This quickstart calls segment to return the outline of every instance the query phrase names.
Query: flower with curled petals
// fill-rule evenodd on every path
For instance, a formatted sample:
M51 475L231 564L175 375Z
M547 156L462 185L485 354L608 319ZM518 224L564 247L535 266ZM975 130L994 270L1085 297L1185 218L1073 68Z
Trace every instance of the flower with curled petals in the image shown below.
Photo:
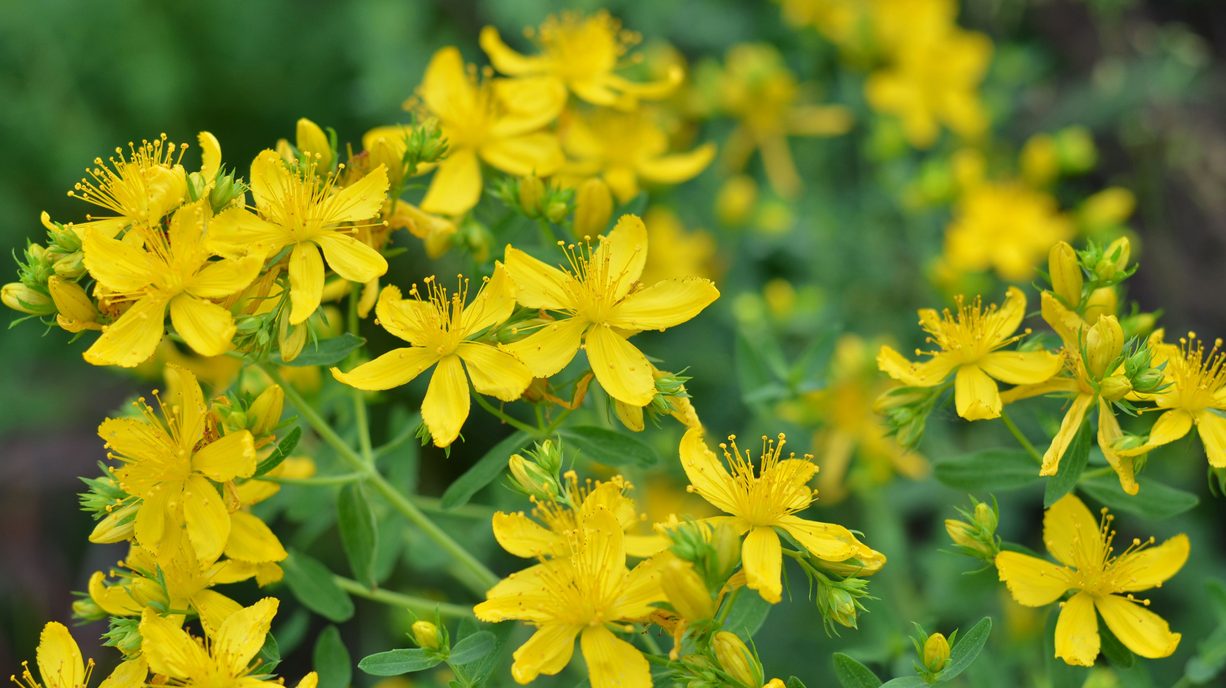
M28 663L24 662L21 676L12 676L11 680L20 688L88 688L94 667L93 659L84 660L78 645L64 625L57 622L47 622L42 631L36 653L36 660L40 681L35 679L29 668ZM128 688L132 686L143 685L148 673L145 661L141 658L122 662L97 688Z

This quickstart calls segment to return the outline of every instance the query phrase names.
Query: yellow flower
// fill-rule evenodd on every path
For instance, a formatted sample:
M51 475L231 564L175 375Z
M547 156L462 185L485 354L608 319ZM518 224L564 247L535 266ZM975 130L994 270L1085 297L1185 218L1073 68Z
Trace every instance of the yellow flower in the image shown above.
M982 34L951 28L926 40L905 40L898 45L894 64L870 75L865 86L868 102L875 110L900 118L904 133L911 144L919 148L929 148L935 142L943 124L963 138L977 138L987 129L988 119L977 90L986 72L992 51L992 42Z
M1125 456L1136 456L1184 437L1195 427L1202 442L1210 465L1217 468L1226 467L1226 418L1222 414L1226 409L1226 352L1221 351L1222 339L1215 340L1213 348L1206 352L1204 342L1191 332L1184 338L1180 338L1178 346L1163 343L1163 331L1158 331L1149 339L1155 351L1154 366L1165 362L1165 380L1170 386L1156 393L1143 395L1145 399L1154 401L1160 413L1150 431L1147 441L1139 447L1118 451Z
M647 258L647 231L642 221L635 215L623 215L611 233L601 236L595 250L588 244L566 247L571 270L561 271L508 245L506 249L506 271L517 287L517 301L528 308L556 311L564 316L506 348L520 358L536 377L548 377L560 371L573 359L583 341L590 366L600 384L614 399L640 407L651 402L656 393L652 364L626 337L643 330L663 330L692 319L720 295L711 281L698 278L666 280L642 289L638 281Z
M159 616L155 610L148 608L144 610L139 628L143 640L142 649L152 671L168 678L172 686L208 686L212 688L253 688L284 685L262 670L262 665L253 661L264 643L279 604L275 598L264 598L252 605L231 614L207 643L191 636L173 621Z
M711 234L701 229L687 231L680 219L672 210L663 206L649 207L644 219L648 232L648 241L653 250L648 254L641 279L643 283L648 285L668 279L690 277L701 277L712 279L716 278L717 243Z
M740 534L746 534L741 549L746 585L772 604L781 601L782 549L778 529L783 530L812 555L825 561L842 562L857 558L866 563L863 573L872 574L884 563L884 556L859 542L849 530L839 525L806 520L795 514L809 507L817 494L807 486L818 469L809 456L797 458L794 454L781 458L786 439L780 434L777 442L763 437L763 449L756 471L748 449L743 454L731 436L731 446L721 443L728 469L706 445L701 428L690 428L680 443L680 458L692 490L729 516L715 517L711 521L726 522Z
M943 256L949 266L959 272L977 272L991 269L1009 282L1024 282L1031 279L1036 268L1054 245L1072 236L1072 224L1058 210L1055 199L1048 193L1031 189L1015 183L987 183L972 186L959 201L954 219L947 229Z
M308 161L296 170L290 170L275 151L265 150L254 159L250 173L251 189L260 218L243 208L229 208L218 215L209 226L209 247L225 255L258 255L261 259L273 256L287 246L291 248L288 258L292 325L302 323L317 309L322 299L325 273L324 262L344 279L364 284L382 275L388 270L386 260L373 248L352 236L360 227L368 226L384 205L388 184L386 169L381 165L346 187L337 189L339 174L323 173L314 161Z
M616 517L624 532L631 529L641 520L634 500L625 493L634 487L620 476L615 476L609 481L588 482L580 487L576 474L569 472L565 477L567 481L564 503L556 501L538 502L532 513L544 527L521 512L510 513L498 512L494 514L492 524L495 538L505 550L517 556L526 558L557 557L569 554L568 533L579 527L579 523L595 510L605 510ZM627 534L623 536L627 555L640 558L651 556L668 546L668 540L658 535L635 535Z
M448 156L439 163L421 206L425 212L454 216L462 215L478 203L482 187L481 160L511 175L524 176L533 173L543 177L554 173L564 160L555 135L542 129L556 118L565 102L566 92L559 82L537 79L494 79L478 83L472 73L466 70L460 51L448 46L435 53L426 70L419 92L420 101L430 116L436 117L448 146Z
M654 612L654 604L664 599L656 570L650 559L630 570L626 569L622 529L617 517L605 509L596 509L582 520L578 528L568 533L570 556L552 559L510 575L487 592L487 600L473 608L478 620L495 623L517 618L538 628L532 637L515 651L512 675L518 683L528 684L542 674L553 675L565 668L572 658L575 639L579 639L593 688L649 688L652 684L648 662L637 648L613 634L611 627L624 631L626 624L644 619Z
M124 239L116 239L95 228L86 230L83 242L85 266L95 280L110 291L109 303L130 303L126 311L113 323L102 327L102 334L84 354L85 360L95 365L117 365L130 368L150 358L162 338L167 310L176 331L192 349L204 356L220 355L229 349L236 328L230 311L212 301L234 295L252 282L261 267L259 258L235 258L213 261L204 240L208 212L202 201L182 207L173 216L165 233L158 227L135 226Z
M76 642L63 624L49 621L43 628L36 652L36 660L41 683L32 676L27 662L23 662L23 671L20 679L14 675L11 680L20 688L87 688L94 668L93 660L85 661ZM147 674L146 663L142 659L122 662L107 679L102 682L98 688L128 688L144 684Z
M1142 658L1158 658L1172 655L1180 640L1180 634L1171 632L1165 620L1147 609L1149 602L1136 600L1131 593L1157 587L1177 573L1188 559L1189 539L1182 533L1153 548L1153 537L1144 542L1135 538L1129 547L1117 555L1111 546L1115 533L1110 528L1112 518L1104 508L1102 520L1097 523L1089 509L1073 494L1060 499L1044 514L1044 542L1059 564L1018 552L1004 551L995 558L1000 577L1019 604L1031 607L1048 605L1072 590L1074 594L1062 604L1055 631L1055 656L1072 665L1092 666L1101 646L1096 611L1119 641Z
M968 420L999 418L1002 404L996 380L1016 385L1041 383L1059 372L1062 361L1061 357L1046 351L1002 351L998 350L1021 338L1014 335L1025 315L1026 297L1018 288L1009 287L1004 305L997 309L994 303L984 310L979 299L968 305L959 296L956 315L947 309L940 314L933 309L920 309L919 323L930 335L928 341L939 347L936 351L924 352L932 358L922 363L912 363L888 345L882 347L877 358L879 368L903 384L918 387L933 387L942 384L951 372L955 372L955 401L958 414Z
M410 293L411 299L402 299L400 290L393 286L384 287L375 309L378 322L391 333L409 343L409 347L395 349L346 373L334 367L330 372L342 383L363 390L383 390L404 385L437 364L422 404L422 417L437 446L444 447L455 441L470 411L469 378L476 391L509 402L519 398L532 379L532 373L516 357L492 344L479 340L510 317L515 305L514 288L501 265L497 264L493 275L469 305L465 306L468 283L462 279L458 290L450 294L433 277L426 280L427 296L423 300L415 284Z
M496 70L508 76L519 77L543 76L561 83L578 97L594 105L627 109L635 106L640 98L654 100L668 96L681 83L683 76L682 68L674 66L664 81L645 83L634 82L615 73L629 62L622 59L629 48L641 40L637 34L623 30L620 23L605 10L589 16L568 12L546 18L533 37L540 48L540 55L525 56L505 45L495 27L485 26L480 35L480 44Z
M114 155L105 162L100 158L95 158L94 165L68 195L104 209L109 215L97 217L87 214L87 222L70 225L80 233L90 229L107 238L114 237L126 227L152 228L166 215L184 202L187 194L187 177L180 160L188 145L168 143L166 134L152 141L143 140L139 146L129 141L127 152L117 146Z
M226 483L240 477L251 477L256 467L254 442L250 433L244 430L217 438L208 418L208 410L199 384L190 372L176 366L167 366L166 374L170 389L169 404L159 402L162 412L161 421L143 400L138 403L144 419L114 418L105 420L97 430L106 443L109 457L123 463L114 473L124 491L143 500L134 519L136 540L144 547L158 552L163 544L172 545L182 528L200 561L215 561L226 547L232 528L231 515L215 483Z
M679 184L696 176L709 165L715 154L715 145L708 142L686 153L670 153L668 136L661 126L645 108L630 112L598 110L568 120L562 144L570 160L562 171L563 177L574 183L596 176L602 176L621 203L625 203L639 193L641 183L668 185Z
M753 153L759 150L768 180L777 192L785 196L793 196L801 191L802 183L788 146L787 136L832 136L846 133L852 125L851 113L842 106L822 106L801 103L801 86L787 67L777 49L769 44L739 44L729 50L723 71L718 75L721 109L737 121L737 126L729 136L722 156L730 171L740 171Z

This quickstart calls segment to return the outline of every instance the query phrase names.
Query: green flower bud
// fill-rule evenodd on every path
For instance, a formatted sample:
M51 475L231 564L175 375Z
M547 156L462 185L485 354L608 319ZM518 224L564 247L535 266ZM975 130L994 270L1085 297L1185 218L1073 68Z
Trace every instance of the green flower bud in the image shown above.
M940 633L932 633L926 640L923 647L923 664L928 671L934 673L939 672L947 666L950 658L950 646L944 635Z

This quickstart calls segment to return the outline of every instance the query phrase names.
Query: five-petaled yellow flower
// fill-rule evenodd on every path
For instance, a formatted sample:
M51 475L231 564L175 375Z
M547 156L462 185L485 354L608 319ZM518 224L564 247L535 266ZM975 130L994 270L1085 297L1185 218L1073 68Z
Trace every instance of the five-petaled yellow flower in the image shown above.
M998 309L994 304L984 309L978 299L967 305L960 296L957 301L957 313L922 308L919 312L919 325L930 334L927 341L936 345L939 350L926 352L932 358L922 363L913 363L889 346L883 346L878 355L878 364L881 370L907 386L932 387L942 384L951 372L955 372L955 403L958 414L969 421L1000 417L1002 403L996 380L1016 385L1040 383L1047 380L1060 370L1063 361L1058 355L1045 351L999 351L1022 337L1014 335L1025 315L1026 299L1021 290L1010 286L1003 305Z
M572 12L546 18L534 37L541 48L541 55L525 56L508 47L494 27L486 26L480 34L480 43L495 68L502 74L517 77L545 77L559 81L581 99L598 106L625 108L634 107L639 99L658 99L668 96L683 80L681 67L673 67L665 80L640 84L615 73L622 65L622 59L628 48L639 41L638 35L622 29L621 24L605 10L586 17Z
M23 661L23 669L21 677L13 676L12 681L20 688L88 688L94 665L93 660L85 661L76 642L63 624L49 621L43 628L36 652L36 660L40 681L34 678L27 663ZM101 683L97 688L127 688L143 685L148 673L144 659L138 659L121 662L110 676Z
M1146 541L1134 539L1129 547L1117 555L1111 545L1115 534L1111 527L1112 518L1104 508L1102 520L1097 522L1081 500L1070 494L1057 501L1044 515L1043 537L1048 550L1060 564L1010 550L999 553L995 560L999 575L1019 604L1035 607L1051 604L1071 590L1074 594L1062 604L1055 631L1055 656L1070 664L1092 666L1101 648L1096 610L1113 634L1131 651L1144 658L1162 658L1174 653L1180 639L1160 616L1148 610L1148 601L1135 600L1132 593L1159 586L1178 572L1189 556L1189 539L1182 533L1153 548L1153 537Z
M557 117L565 102L566 92L559 82L537 79L492 79L478 83L474 75L467 71L458 48L449 47L439 50L431 59L419 90L420 101L429 115L437 119L448 146L448 156L439 163L421 206L426 212L452 216L464 215L479 202L482 186L481 160L508 174L546 176L555 172L564 161L556 135L542 129ZM417 100L411 99L405 106L413 107Z
M480 340L492 329L506 321L514 310L515 300L513 286L501 264L496 264L495 273L466 307L467 283L461 278L461 288L449 294L433 277L426 280L427 296L423 299L414 284L409 299L403 299L398 287L388 286L381 292L376 308L377 321L389 332L409 343L409 347L395 349L346 373L336 368L331 369L333 376L344 384L363 390L382 390L406 384L437 363L422 405L422 417L437 447L449 446L458 436L470 410L469 378L476 391L506 401L517 400L532 380L532 373L520 360L493 344Z
M93 278L112 293L107 298L112 303L130 303L128 309L113 323L102 327L102 334L84 354L85 360L95 365L117 365L131 368L150 358L162 338L167 310L177 332L194 351L205 356L218 356L229 349L236 328L230 311L212 301L234 295L256 278L262 261L254 256L213 261L205 240L208 211L203 201L184 206L174 213L165 232L158 226L135 225L123 239L114 238L98 228L86 229L83 240L84 263Z
M481 621L499 622L517 618L537 627L535 634L515 652L511 675L521 684L530 683L541 674L556 675L570 662L578 636L593 688L649 688L652 684L648 661L636 647L615 635L610 627L623 631L629 623L645 619L655 611L654 604L665 599L652 560L644 561L631 570L626 569L623 530L616 516L604 509L596 509L585 517L568 535L570 555L549 560L510 575L487 592L487 599L473 609Z
M246 429L215 438L215 429L209 429L208 412L200 385L190 372L177 366L166 366L166 376L170 387L169 404L160 401L162 420L143 399L138 404L144 418L109 418L100 425L98 433L105 440L109 457L123 463L114 471L120 486L128 493L143 499L135 516L134 531L137 540L142 546L157 552L176 543L182 528L199 561L214 562L221 555L231 534L232 522L228 508L216 484L252 476L256 467L256 454L252 435Z
M325 273L324 260L343 279L365 284L384 274L388 263L378 251L353 236L361 226L370 226L383 207L388 186L386 168L379 166L348 186L337 189L338 174L321 172L317 160L310 158L296 170L291 170L276 151L264 150L251 164L250 185L259 217L244 208L230 208L220 213L209 226L209 247L225 255L256 255L267 259L289 246L288 267L291 306L290 322L297 325L310 317L322 301Z
M824 561L843 562L858 558L860 575L872 575L885 563L885 557L862 543L844 526L807 520L796 515L810 505L817 495L808 485L818 468L809 457L782 456L785 439L782 433L776 441L763 437L763 448L756 471L748 450L741 452L732 436L731 445L720 443L728 465L727 469L705 443L701 428L690 428L680 443L680 458L692 490L729 516L716 516L708 521L726 522L740 534L746 534L742 547L742 562L747 586L772 603L779 603L782 593L782 546L777 529L783 530L812 555Z
M520 358L537 377L548 377L560 371L573 359L582 342L595 377L613 398L638 407L650 403L656 392L652 366L643 353L626 339L643 330L662 330L690 320L720 295L712 282L699 278L668 279L642 289L639 281L648 252L646 227L636 215L623 215L611 232L601 237L595 250L588 244L567 247L570 271L559 270L509 245L506 249L506 271L517 287L516 299L525 307L555 311L561 318L506 348Z
M90 230L109 238L129 227L153 228L166 215L183 203L187 195L187 175L180 161L188 145L168 143L165 134L152 141L143 140L139 146L130 141L127 152L118 146L106 163L100 157L94 160L95 167L87 170L89 177L76 184L68 195L104 209L111 214L103 216L87 215L87 222L70 225L80 233ZM207 133L201 133L202 143Z

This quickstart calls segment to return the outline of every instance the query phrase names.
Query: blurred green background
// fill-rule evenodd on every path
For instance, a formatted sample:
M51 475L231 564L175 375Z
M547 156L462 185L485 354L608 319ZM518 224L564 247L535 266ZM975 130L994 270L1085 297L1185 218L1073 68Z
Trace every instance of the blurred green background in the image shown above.
M791 67L806 78L830 78L829 49L814 60L812 31L805 37L783 24L777 5L755 1L707 0L588 2L530 0L438 1L216 0L206 3L40 1L0 3L0 143L6 150L0 170L0 246L6 254L42 237L39 212L70 220L86 210L65 194L91 160L123 142L164 133L181 142L206 129L219 136L226 162L239 167L278 138L292 136L295 119L306 115L352 142L373 125L403 120L399 104L410 94L434 49L458 43L471 61L480 58L474 42L480 26L492 23L511 36L559 8L609 9L648 40L668 40L694 62L746 40L780 45ZM1101 151L1098 171L1080 181L1089 192L1113 183L1135 192L1142 268L1130 290L1145 309L1161 308L1172 331L1193 327L1209 338L1226 332L1222 274L1226 261L1226 70L1226 4L1212 0L966 1L960 24L991 35L998 49L985 91L1000 138L1019 142L1032 133L1078 123L1090 128ZM79 358L85 342L65 344L63 333L26 321L0 337L0 529L0 667L12 667L32 653L37 630L45 620L68 618L69 590L83 590L88 574L113 562L116 551L84 545L91 523L74 508L79 475L89 475L104 452L93 430L103 416L144 383L90 367ZM813 154L797 153L808 192L796 208L798 244L756 243L756 252L724 254L734 279L750 284L778 274L848 297L833 312L860 332L890 331L912 337L912 308L933 303L931 292L914 288L923 271L886 232L849 225L873 217L872 178L856 159L861 139L854 134ZM957 608L964 583L991 600L991 577L962 578L967 563L940 553L942 507L961 496L930 484L900 486L885 503L907 515L903 531L875 533L872 519L859 521L873 542L912 538L925 561L893 561L889 576L917 587L931 614L965 624L975 613ZM789 624L815 624L810 607L800 602L775 614L760 646L769 671L821 676L827 657L785 634ZM1186 638L1205 637L1213 621L1190 613L1203 590L1199 574L1174 581ZM1221 522L1222 509L1210 500L1187 523L1193 542L1210 551L1221 538L1207 525ZM703 397L698 383L700 409L712 427L735 423L740 407ZM693 354L696 374L717 375L732 347L727 342ZM714 183L710 173L691 186L707 206L688 220L709 216ZM827 93L844 94L850 87L831 80ZM880 505L866 504L854 513L871 515ZM876 591L890 605L889 582ZM855 647L856 632L836 645ZM1037 523L1034 510L1015 514Z

